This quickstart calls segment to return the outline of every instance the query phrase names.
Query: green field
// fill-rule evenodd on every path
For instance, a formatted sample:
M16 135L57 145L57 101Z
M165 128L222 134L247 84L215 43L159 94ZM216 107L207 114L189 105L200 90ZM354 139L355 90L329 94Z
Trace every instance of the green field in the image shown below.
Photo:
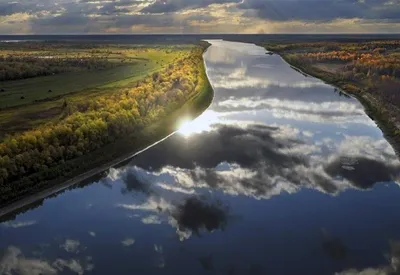
M52 52L46 49L43 53L24 51L19 51L14 53L26 56L32 55L37 56L62 56L66 55L72 58L83 57L107 58L109 62L117 65L112 68L96 71L71 72L55 75L0 82L0 89L4 89L0 94L0 138L7 135L31 129L48 122L55 122L63 118L63 105L65 101L72 102L80 102L106 94L117 93L135 86L136 82L151 74L159 71L176 62L190 53L194 45L180 45L178 46L161 46L122 48L108 48L94 51L89 49L81 49L73 50L69 48L56 50ZM0 56L5 55L5 51L2 52L0 47Z
M0 109L24 105L28 105L40 101L44 101L62 97L68 94L84 91L92 94L94 88L122 86L128 85L144 77L149 74L157 71L172 63L176 59L185 54L191 47L187 47L182 47L178 50L150 49L144 52L135 52L135 50L125 50L121 56L108 55L109 61L116 64L116 67L104 70L94 71L64 73L62 74L1 82L0 87L4 91L0 93ZM96 53L96 57L99 57L99 53ZM121 62L127 59L126 63Z
M39 77L2 83L2 87L6 92L0 93L0 108L14 107L21 105L31 104L37 101L45 100L61 96L86 89L97 87L112 82L131 77L132 75L139 76L147 73L148 70L154 69L154 66L148 65L149 69L144 66L150 62L145 61L141 61L134 64L127 65L101 71L93 71L81 73L67 73L59 75Z

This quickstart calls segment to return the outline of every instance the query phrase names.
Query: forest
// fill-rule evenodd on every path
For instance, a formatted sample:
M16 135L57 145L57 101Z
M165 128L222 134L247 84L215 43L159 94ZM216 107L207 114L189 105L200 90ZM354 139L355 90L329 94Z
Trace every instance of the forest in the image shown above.
M74 175L73 167L88 165L91 153L99 151L103 148L127 139L135 140L130 149L147 143L139 140L145 130L157 122L165 118L195 98L202 97L204 93L210 93L211 89L205 71L202 55L208 44L203 44L186 48L184 52L174 56L174 60L137 81L130 81L117 85L113 83L102 88L108 92L90 93L90 97L82 97L79 92L75 97L64 97L55 101L60 112L51 120L31 128L4 135L0 143L0 202L7 202L15 199L31 190L45 185L46 181L67 175ZM106 161L113 155L106 156L102 155ZM207 100L200 108L206 108ZM170 131L172 127L163 125ZM128 146L122 150L127 153ZM85 159L84 164L78 159Z
M395 149L399 153L400 145L400 40L383 40L364 41L359 43L344 41L318 41L314 42L300 41L293 43L270 42L263 44L266 49L278 53L289 63L307 73L322 79L355 96L364 104L369 115L378 122Z

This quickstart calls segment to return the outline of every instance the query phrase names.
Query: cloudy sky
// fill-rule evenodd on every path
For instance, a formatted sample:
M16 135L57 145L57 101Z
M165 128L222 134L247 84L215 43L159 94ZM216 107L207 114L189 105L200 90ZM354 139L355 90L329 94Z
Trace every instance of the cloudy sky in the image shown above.
M14 34L39 33L43 34L66 33L369 33L391 33L400 32L400 0L17 0L0 0L0 34Z

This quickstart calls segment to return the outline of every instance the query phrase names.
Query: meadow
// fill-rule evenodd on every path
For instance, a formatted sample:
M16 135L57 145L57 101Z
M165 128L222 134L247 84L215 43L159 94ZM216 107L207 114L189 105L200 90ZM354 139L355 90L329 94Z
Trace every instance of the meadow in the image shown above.
M0 115L0 200L4 204L53 185L61 180L66 180L111 161L114 159L148 145L175 130L180 116L190 117L195 116L207 107L212 97L212 91L206 75L202 55L209 44L148 46L142 45L93 45L47 44L27 43L14 50L13 59L22 59L46 56L52 56L49 62L41 60L28 74L22 74L18 77L12 76L12 80L2 81L1 101L3 105ZM66 62L72 65L63 71L55 72L54 67ZM82 59L93 59L83 64L98 64L91 66L65 60L69 58L75 61L78 57ZM3 56L10 55L6 45L3 51Z
M63 105L67 102L79 102L102 95L109 94L131 86L148 75L161 70L167 66L188 55L195 45L173 45L153 46L137 45L131 47L124 45L113 45L94 44L82 45L78 43L69 44L61 43L33 43L27 42L18 44L18 48L9 49L9 43L0 43L0 57L13 56L14 59L50 56L56 59L71 59L82 58L100 60L104 63L110 63L106 66L87 68L78 64L68 72L47 76L32 77L9 81L2 81L0 87L0 138L6 135L24 131L45 123L59 120L63 113ZM0 71L6 66L0 62ZM50 72L53 69L47 66Z
M146 48L142 46L130 47L117 47L113 45L104 48L97 45L88 45L84 48L71 48L71 45L59 44L53 44L34 47L28 43L18 44L18 48L10 50L7 43L0 43L0 60L4 59L0 64L0 109L31 104L35 102L49 100L73 93L100 87L107 84L118 85L138 80L150 73L161 69L166 65L188 53L192 45L178 46L154 46ZM115 82L125 80L119 84Z

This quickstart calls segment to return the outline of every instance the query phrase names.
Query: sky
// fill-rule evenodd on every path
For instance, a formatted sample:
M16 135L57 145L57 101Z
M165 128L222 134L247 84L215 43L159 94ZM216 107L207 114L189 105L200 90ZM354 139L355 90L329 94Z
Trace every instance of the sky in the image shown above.
M0 0L0 34L88 34L111 33L400 33L400 0L20 0L16 1Z

